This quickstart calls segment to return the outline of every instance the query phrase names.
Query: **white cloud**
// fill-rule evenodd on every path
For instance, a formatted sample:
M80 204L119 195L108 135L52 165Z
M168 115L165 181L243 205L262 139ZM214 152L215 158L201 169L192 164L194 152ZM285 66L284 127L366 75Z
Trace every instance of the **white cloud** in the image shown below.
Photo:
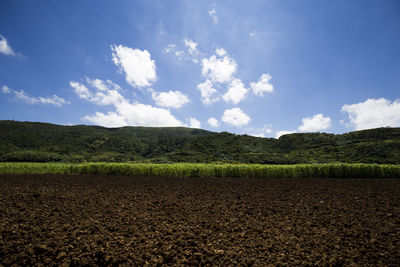
M78 82L70 81L70 85L74 90L77 95L81 98L94 103L98 105L108 105L115 104L120 102L125 101L125 98L118 92L119 86L115 84L108 80L109 85L107 86L105 82L97 79L93 80L86 78L87 82L90 86L98 91L91 91L84 85Z
M150 53L146 50L142 51L138 49L134 49L120 45L111 45L112 55L114 64L118 66L120 71L124 71L126 75L126 79L127 83L134 87L140 88L144 87L149 86L156 81L156 70L155 61L151 59Z
M202 58L202 75L212 80L213 82L224 83L231 81L233 75L237 69L237 65L235 60L226 55L222 57L220 56L213 55L209 58ZM216 49L220 55L221 54L221 50Z
M278 139L283 135L295 133L297 132L295 130L291 131L284 130L276 132L276 134L275 138Z
M182 41L184 47L178 47L178 46L174 44L170 44L166 47L163 50L164 53L169 53L173 55L174 55L176 60L181 61L190 60L196 64L200 63L199 62L199 57L201 56L201 52L197 49L197 43L187 38L183 38ZM187 53L184 48L185 46L187 49Z
M158 106L169 108L179 108L186 104L190 101L187 95L184 94L178 91L160 92L158 92L152 91L152 98Z
M246 88L240 79L234 79L230 84L228 90L223 96L224 101L226 102L230 102L236 105L240 102L245 99L247 92L248 94L249 89Z
M15 53L11 47L8 43L6 38L1 35L0 36L0 53L11 56L16 56L21 54L19 54Z
M91 79L86 77L86 82L94 88L95 88L100 91L107 91L111 89L115 90L119 90L121 89L119 85L116 84L109 80L105 81L98 79Z
M255 31L251 31L253 32L250 32L249 36L251 37L255 37L257 34L257 32Z
M274 88L272 84L269 83L270 79L271 81L271 76L268 74L262 74L262 75L257 83L256 82L252 82L250 85L250 86L252 89L254 94L258 96L263 96L264 92L270 93L273 92Z
M86 78L87 83L90 84L90 85L98 90L102 91L106 91L107 89L107 87L103 81L99 79L94 79L92 80L88 78Z
M117 127L126 126L128 125L124 117L114 112L109 112L108 114L104 114L100 112L95 112L97 113L93 116L85 116L84 119L92 123L106 127Z
M198 44L197 43L187 38L186 38L184 39L183 40L184 44L187 48L188 46L188 50L191 55L195 55L199 53L199 49L198 51L197 46Z
M379 99L368 99L364 102L348 105L343 105L341 110L348 113L350 122L356 130L375 128L382 127L400 127L400 100L398 99L392 102L384 98Z
M197 88L201 93L201 100L205 105L209 105L219 100L220 99L216 96L214 96L217 92L217 90L213 88L213 85L211 81L210 80L206 80L204 83L200 83L197 87Z
M33 102L43 104L49 104L57 106L61 106L65 104L69 104L71 103L62 98L57 96L58 95L53 95L53 96L45 98L44 97L40 97L36 98L32 97Z
M238 127L246 125L250 122L251 118L246 114L239 108L231 108L233 109L229 109L225 110L223 115L221 118L222 121L228 124Z
M301 132L316 132L327 129L332 126L331 125L331 121L333 121L328 117L324 117L323 114L317 114L312 117L302 119L302 125L299 126L298 129ZM290 131L286 130L281 130L283 131L277 131L276 134L275 138L278 138L283 135L295 133L298 131L294 130ZM272 132L269 128L268 131Z
M218 23L218 19L217 14L215 8L213 8L209 10L208 13L209 15L212 19L214 23Z
M247 134L252 136L261 137L266 137L266 134L270 134L274 131L271 129L272 125L270 124L266 124L268 125L265 125L261 128L256 128L256 129L251 127L249 128L244 129L246 133Z
M1 91L4 93L8 94L12 93L12 89L11 89L7 86L2 86Z
M216 50L216 54L220 57L222 57L228 53L222 48L217 48Z
M189 124L190 122L189 127L192 128L201 128L201 124L200 121L199 121L196 119L192 117L189 118Z
M21 90L20 91L14 90L6 86L3 86L1 90L3 93L10 94L14 95L16 99L21 100L19 101L25 102L29 104L48 104L57 106L61 106L65 104L69 104L71 103L62 98L54 94L53 96L49 97L33 97L28 95L25 91Z
M265 138L266 136L262 133L258 133L260 134L248 134L255 137L260 137Z
M175 51L175 55L178 60L183 60L185 59L184 55L184 51L178 50L179 51Z
M169 44L168 46L164 48L164 52L167 53L168 53L175 49L176 47L176 45L174 44Z
M124 117L128 125L149 126L165 127L174 126L183 126L183 124L172 115L168 109L154 107L150 105L142 104L137 102L133 103L129 103L127 100L123 102L116 105L117 113Z
M72 81L69 82L69 83L72 88L73 88L75 93L81 98L86 100L90 100L92 98L92 94L86 86L78 82Z
M163 49L164 53L170 53L174 55L179 60L184 60L185 58L184 53L185 55L185 52L181 50L178 49L177 45L173 44L169 44L168 46Z
M298 129L303 132L315 132L327 129L331 126L331 120L329 117L325 117L321 114L317 114L312 117L302 119L302 124Z
M219 122L216 118L212 117L207 120L207 121L209 125L213 127L217 127L219 126Z
M141 126L154 126L158 127L177 126L183 126L182 122L181 122L174 117L168 109L154 107L152 106L136 102L132 103L118 92L119 86L109 81L101 83L95 80L91 80L87 78L87 84L92 87L95 91L88 89L88 87L78 82L70 82L71 86L79 97L97 105L110 105L114 107L114 110L106 114L99 112L92 116L86 116L84 119L96 124L108 127L113 127L130 125ZM105 88L97 86L99 84L106 85Z

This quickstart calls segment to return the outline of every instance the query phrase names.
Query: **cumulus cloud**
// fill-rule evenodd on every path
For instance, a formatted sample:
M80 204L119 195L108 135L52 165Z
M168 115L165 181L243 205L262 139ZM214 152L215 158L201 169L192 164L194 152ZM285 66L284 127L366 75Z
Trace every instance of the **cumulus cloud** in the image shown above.
M264 92L270 93L273 92L274 88L272 84L269 83L272 77L268 74L262 74L258 82L253 82L249 85L252 89L254 94L258 96L263 96Z
M0 36L0 53L11 56L15 56L20 55L19 53L15 53L14 51L8 43L7 39L1 35Z
M128 125L147 126L167 127L176 126L183 126L182 122L181 122L174 117L168 109L154 107L150 105L143 104L136 102L132 103L125 101L116 105L116 112L125 118Z
M219 126L219 122L216 118L212 117L207 120L207 121L209 125L213 127L217 127Z
M236 105L240 102L245 99L247 92L248 94L249 89L245 88L245 87L243 83L240 79L234 79L230 84L228 88L228 90L223 96L224 101L226 102L230 102Z
M222 121L228 124L238 127L246 125L250 122L251 118L246 114L239 108L231 108L233 109L229 109L225 110L223 115L221 118Z
M88 84L92 86L96 91L89 90L86 86L78 82L70 81L70 85L74 90L75 93L81 98L94 103L98 105L107 105L116 104L126 100L115 88L111 88L107 86L102 80L101 82L101 86L99 87L93 84L96 80L91 80L87 77Z
M212 19L214 23L218 23L218 20L217 13L215 9L216 8L211 8L208 12L209 15Z
M203 83L198 84L197 88L201 93L201 100L205 105L209 105L219 100L220 99L216 96L215 95L217 92L217 90L213 88L213 85L211 81L209 80L207 80Z
M285 135L295 133L297 132L295 130L291 131L283 130L281 131L276 132L276 134L275 138L278 139L282 136Z
M155 126L159 127L176 126L183 126L183 123L175 118L168 109L159 108L137 102L131 102L120 94L118 90L120 87L110 81L106 81L108 82L93 80L86 78L86 85L78 82L71 81L70 84L76 94L81 98L97 105L107 105L112 106L114 110L105 114L101 112L96 112L96 114L91 116L85 116L84 119L96 124L108 127L113 127L130 125L139 126Z
M196 119L192 117L190 117L189 120L189 127L192 128L201 128L201 125L200 121L199 121Z
M312 117L304 118L302 120L302 124L298 129L303 132L315 132L327 129L331 126L331 120L329 117L325 117L321 114L317 114Z
M323 114L317 114L312 117L303 118L302 121L302 125L298 126L298 131L302 132L316 132L327 129L332 126L331 125L331 118L327 117L324 117ZM275 132L275 138L278 138L283 135L295 133L297 132L297 130L290 130L292 131L286 130L281 130L283 131L279 131Z
M348 105L349 104L343 105L341 110L348 113L351 125L357 130L368 129L372 128L385 127L400 127L400 100L398 99L392 102L384 98L379 99L368 99L364 102Z
M225 52L221 57L221 50L217 49L216 53L220 55L213 55L209 58L202 58L202 75L207 78L213 81L213 82L224 83L231 81L233 75L237 69L237 65L234 59L230 58Z
M99 125L106 127L119 127L126 126L128 125L124 117L114 112L109 112L108 114L104 114L100 112L96 112L96 114L92 116L85 116L84 119L94 124Z
M152 91L152 98L155 102L157 106L159 106L169 108L179 108L186 104L190 101L188 96L184 94L179 91L159 92L155 92L154 90L150 90Z
M156 81L156 70L155 61L151 59L151 55L147 50L143 50L135 49L121 45L112 45L111 48L112 52L112 56L114 64L119 67L120 72L124 72L126 76L127 83L134 87L139 88L150 86L152 83Z
M54 94L53 96L49 97L33 97L29 95L24 91L22 90L18 91L10 88L4 85L1 89L2 93L14 95L17 100L30 104L48 104L57 106L61 106L65 104L69 104L71 103L62 98Z

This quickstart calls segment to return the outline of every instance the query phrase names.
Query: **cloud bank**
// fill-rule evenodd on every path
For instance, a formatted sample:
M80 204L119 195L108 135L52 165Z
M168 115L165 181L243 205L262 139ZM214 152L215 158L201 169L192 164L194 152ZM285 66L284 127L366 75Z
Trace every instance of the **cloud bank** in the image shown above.
M159 108L137 102L131 102L120 94L118 91L119 86L112 82L105 82L98 79L94 80L87 78L86 81L86 85L79 82L71 81L70 85L74 90L78 97L92 103L101 106L110 106L114 109L107 113L97 112L93 115L84 116L84 119L95 124L107 127L116 127L129 125L138 126L154 126L158 127L177 126L183 126L183 123L174 117L168 109ZM93 85L96 80L98 84L102 85L101 87Z
M366 101L355 104L348 105L348 104L342 106L342 111L348 113L349 119L351 124L355 130L369 129L374 128L391 126L389 127L400 127L400 100L398 99L392 102L384 98L378 99L367 99Z

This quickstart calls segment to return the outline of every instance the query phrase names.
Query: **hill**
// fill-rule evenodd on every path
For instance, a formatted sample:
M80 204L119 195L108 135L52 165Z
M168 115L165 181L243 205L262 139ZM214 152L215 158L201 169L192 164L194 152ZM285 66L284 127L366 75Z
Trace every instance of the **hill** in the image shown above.
M92 161L125 162L137 161L165 163L170 162L230 162L278 164L343 162L379 163L400 164L400 128L382 128L352 132L338 135L323 133L298 133L282 136L278 139L270 138L262 138L245 135L237 135L225 132L219 133L204 130L179 127L132 127L110 128L80 125L74 126L63 126L45 123L8 121L0 121L0 161L51 162L75 162Z

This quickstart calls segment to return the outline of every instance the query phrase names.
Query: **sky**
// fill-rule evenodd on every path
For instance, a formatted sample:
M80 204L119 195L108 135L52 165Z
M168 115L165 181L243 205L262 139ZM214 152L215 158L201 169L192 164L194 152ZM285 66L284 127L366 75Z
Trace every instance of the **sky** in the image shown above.
M180 126L264 137L275 137L294 132L318 132L339 133L379 127L400 127L400 0L354 0L322 1L318 0L298 1L289 0L201 1L178 0L130 1L115 0L111 1L64 1L2 0L0 4L0 120L36 121L67 125L87 124L109 127L132 126Z

